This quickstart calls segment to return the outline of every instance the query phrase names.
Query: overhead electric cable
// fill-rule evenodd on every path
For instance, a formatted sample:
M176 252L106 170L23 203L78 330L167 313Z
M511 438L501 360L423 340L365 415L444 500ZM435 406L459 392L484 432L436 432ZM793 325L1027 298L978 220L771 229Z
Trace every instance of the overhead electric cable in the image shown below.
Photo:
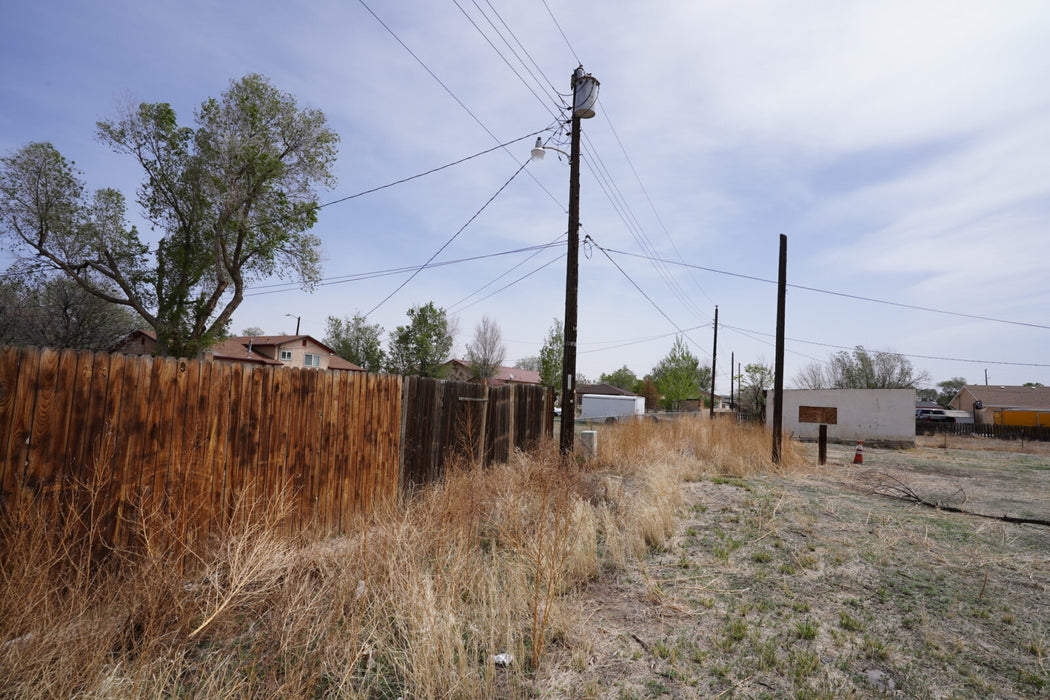
M745 337L756 342L771 346L775 348L775 343L750 335L741 329L728 326L723 323L722 327ZM786 349L787 352L792 354L797 355L816 362L826 362L823 360L792 349Z
M460 4L457 0L451 0L464 16L503 61L530 93L557 119L559 115L557 109L551 109L547 100L540 96L518 71L511 62ZM546 90L541 82L537 79L528 66L520 57L493 21L489 18L475 0L472 0L474 5L495 32L530 76L535 83L539 85L541 90Z
M566 234L562 234L552 242L539 249L524 260L517 263L473 292L462 298L448 307L448 311L453 311L465 302L483 291L533 259L543 250L558 243L564 238ZM463 307L465 310L478 302L474 302ZM489 298L492 295L488 295L479 301ZM551 263L547 263L542 267L545 267ZM507 287L496 290L501 291Z
M788 283L787 287L824 294L903 308L959 317L1041 329L1050 330L1050 326L1026 322L1016 321L951 311L885 300ZM746 274L730 272L706 267L673 261L664 261L670 264L677 265L708 272L772 284L777 284L777 281ZM612 249L601 249L609 253L613 253L626 256L645 259L649 256Z
M409 273L418 269L418 265L323 278L315 286L327 286L371 279L399 274ZM517 249L434 263L428 266L434 268L508 255L545 250L553 247L558 244L541 244ZM294 291L301 286L297 283L279 283L275 284L248 287L245 296L250 296L290 291Z
M416 61L446 92L450 97L474 119L476 123L484 129L494 140L500 141L487 127L430 68L419 56L415 54L412 50L369 6L364 0L357 0L373 17Z
M981 364L988 364L1025 367L1050 367L1050 364L1038 363L1025 363L990 360L981 360L957 358L888 351L880 351L876 350L873 352L883 352L887 354L899 355L908 358ZM815 341L811 341L794 338L784 338L789 341L843 350L853 350L856 346L851 347ZM747 329L747 333L770 336L774 335L758 331ZM730 326L722 326L731 330L744 334L745 329L740 329ZM822 362L827 362L822 360L816 360Z
M460 308L459 311L462 311L490 298L516 284L541 271L554 263L563 259L567 254L563 252L558 256L554 258L535 269L521 276L500 288L475 301Z
M584 161L595 176L596 180L631 235L642 251L653 257L651 264L673 295L677 297L687 311L698 318L703 317L703 313L681 287L657 256L657 250L623 195L619 187L588 137L584 135L593 158Z
M352 195L346 196L318 205L317 209L323 208L350 200L401 184L426 176L468 161L478 157L521 141L526 140L549 130L548 127L518 138L505 142L471 155L441 166L433 168L424 172L383 185L371 188Z
M504 190L526 167L530 161L526 159L504 184L465 222L424 264L420 266L404 281L386 297L367 312L363 317L366 318L402 289L415 278L418 273L424 269L460 235Z
M685 333L667 314L623 269L608 253L604 248L593 242L588 235L587 239L599 250L603 252L607 258L649 303L682 335L692 343L696 347L710 356L711 352L706 350Z
M543 4L570 51L573 55L578 65L582 65L582 63L565 33L562 29L557 19L551 10L546 0L542 0Z
M444 90L495 142L501 141L455 94L403 40L372 10L364 0L357 0L374 18ZM561 207L561 203L530 171L529 176L549 198ZM518 163L518 158L505 147L505 152ZM555 123L560 124L562 120L560 114Z
M554 87L553 83L538 64L528 50L507 23L499 12L492 4L491 0L485 0L485 2L507 30L510 35L528 58L532 65L536 70L544 79L552 92L559 97L566 97L571 96L571 92L563 95ZM569 105L563 104L564 108Z
M601 352L654 341L678 335L678 331L674 331L676 332L663 334L627 341L603 341L602 345L611 342L617 343L604 347L585 350L577 350L581 354L585 354ZM685 333L706 328L714 324L708 323L685 329Z
M670 232L661 217L640 176L610 117L608 108L604 107L601 111L634 176L637 183L671 246L679 261L684 262L684 258L671 236ZM693 274L689 274L698 290L714 304L714 301Z

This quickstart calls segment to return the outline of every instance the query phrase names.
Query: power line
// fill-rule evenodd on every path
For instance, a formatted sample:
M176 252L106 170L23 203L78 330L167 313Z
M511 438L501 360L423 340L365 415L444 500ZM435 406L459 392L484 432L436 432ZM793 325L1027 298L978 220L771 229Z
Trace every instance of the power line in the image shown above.
M674 327L696 347L705 353L710 356L712 354L694 341L670 318L667 314L623 269L608 253L605 249L598 245L588 236L586 240L590 241L597 248L605 254L607 258L649 303Z
M463 101L459 99L456 95L419 56L413 52L409 46L374 12L364 0L357 0L372 16L394 39L438 84L494 141L499 142L500 140ZM559 200L540 182L529 172L530 177L550 199L560 206ZM517 163L517 157L505 148L503 150Z
M475 301L460 308L459 311L465 310L482 302L541 271L554 263L563 259L567 255L564 252L535 269L521 276L500 288Z
M350 200L420 178L463 163L478 157L532 137L550 130L550 126L526 135L497 145L490 148L441 166L393 182L368 189L355 194L346 196L318 205L317 209L323 208Z
M364 0L357 0L373 17L445 91L463 110L467 112L482 129L498 142L499 140L475 114L456 95L419 56L414 53L411 49L369 6Z
M323 278L316 286L327 286L354 282L400 274L410 273L418 269L418 265ZM427 268L434 268L508 255L544 250L554 247L557 243L551 243L522 248L433 263ZM253 296L291 291L295 291L300 286L296 283L279 283L275 284L249 287L245 296Z
M567 96L561 93L554 87L553 83L538 64L531 54L493 5L490 0L485 0L486 4L500 21L517 44L522 50L536 70L546 81L552 92L559 97ZM568 107L564 103L562 107Z
M629 205L605 164L589 139L585 136L597 166L589 160L585 161L599 185L629 232L642 251L653 257L652 265L673 295L677 297L687 311L697 317L704 315L696 306L673 277L665 265L659 264L656 249Z
M989 360L982 360L946 357L887 351L875 351L909 358L942 361L962 362L966 363L985 364L1025 367L1050 367L1050 364L1036 363L1024 363ZM843 350L853 350L854 347L805 340L794 338L785 338L789 341ZM723 327L744 334L750 333L759 335L772 336L773 334L766 333L759 331L735 328L731 326L723 325ZM816 360L820 362L826 361Z
M678 331L675 332L646 337L637 339L621 341L603 341L600 343L595 342L578 344L606 344L611 342L615 344L604 347L577 351L581 354L585 354L601 352L649 342L679 335ZM706 328L711 327L712 323L708 323L685 329L685 333Z
M897 307L959 317L1027 327L1050 330L1050 326L1026 322L1016 321L963 313L884 300L789 283L787 287L818 293L864 301ZM776 284L776 281L755 276L731 272L680 262L663 260L667 263L713 273L772 284ZM601 249L606 252L649 260L649 256L612 249Z
M417 268L413 273L388 295L365 314L365 319L385 303L410 282L424 269L460 235L503 191L526 167L530 161L526 159L511 176L446 242L422 265Z
M468 21L478 32L532 95L557 119L559 115L556 110L551 110L549 105L545 99L539 96L533 88L518 71L511 62L460 4L457 0L452 1ZM540 86L540 90L545 90L542 84L532 72L528 65L520 58L514 48L495 24L478 4L476 0L472 0L475 7L488 23L491 28L507 47L536 84Z
M448 307L449 312L454 310L465 302L483 291L533 259L541 252L547 248L558 244L565 235L563 234L542 248L537 249L534 253L524 260L517 263L478 289ZM463 310L472 306L492 296L492 293L470 304L463 306ZM526 277L537 272L565 255L561 255L528 275ZM503 287L493 293L494 294L507 288ZM521 281L524 277L515 281Z
M576 52L552 11L549 6L546 0L542 0L543 4L570 51L573 55L579 65L583 65Z
M646 188L612 121L607 106L601 111L634 176L637 183L671 246L679 261L684 262L684 258L671 237L670 233ZM704 296L714 304L714 301L691 273L690 277Z

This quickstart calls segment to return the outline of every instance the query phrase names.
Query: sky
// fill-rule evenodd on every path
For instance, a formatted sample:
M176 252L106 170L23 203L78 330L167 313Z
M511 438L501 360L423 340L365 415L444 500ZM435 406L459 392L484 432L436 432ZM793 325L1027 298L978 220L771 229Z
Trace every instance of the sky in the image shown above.
M653 369L681 334L704 365L716 350L713 320L718 307L716 392L728 394L730 362L774 364L779 237L787 237L786 386L803 367L855 346L903 354L932 384L959 376L974 384L1050 383L1050 53L1050 4L1042 0L913 0L776 2L772 0L610 0L599 4L565 0L363 0L181 2L39 0L4 4L0 14L0 150L5 155L32 141L49 141L76 163L88 188L119 187L132 203L142 175L134 163L95 140L95 124L138 102L169 102L188 126L198 105L247 73L260 73L304 106L322 110L340 139L335 186L318 194L325 206L313 231L323 244L323 283L311 293L277 279L256 281L234 316L232 331L305 332L322 339L328 318L365 313L388 332L407 322L407 309L432 301L456 319L459 358L485 315L499 323L509 363L537 353L555 319L563 318L569 165L555 150L541 161L528 161L536 134L566 152L570 76L579 64L601 83L595 117L583 120L578 372L592 381L625 365L641 377ZM354 196L510 143L461 163L369 194Z

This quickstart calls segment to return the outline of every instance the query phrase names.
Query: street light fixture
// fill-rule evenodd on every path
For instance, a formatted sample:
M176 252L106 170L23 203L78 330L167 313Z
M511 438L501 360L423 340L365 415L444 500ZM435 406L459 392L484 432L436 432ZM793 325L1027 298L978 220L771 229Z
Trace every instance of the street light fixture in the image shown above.
M295 314L287 313L286 316L296 318L297 322L295 335L299 336L301 317Z
M546 150L552 150L568 157L571 155L564 151L555 147L542 145L542 137L537 137L536 143L534 147L531 151L531 158L535 161L543 161Z
M595 116L594 107L597 99L599 82L592 76L586 73L581 65L572 73L573 107L571 119L571 134L569 158L570 170L566 283L562 385L562 411L560 437L560 452L570 455L574 448L575 430L575 389L577 330L579 219L580 151L581 120ZM534 160L542 160L545 150L554 150L564 154L560 149L542 145L539 137L531 153Z

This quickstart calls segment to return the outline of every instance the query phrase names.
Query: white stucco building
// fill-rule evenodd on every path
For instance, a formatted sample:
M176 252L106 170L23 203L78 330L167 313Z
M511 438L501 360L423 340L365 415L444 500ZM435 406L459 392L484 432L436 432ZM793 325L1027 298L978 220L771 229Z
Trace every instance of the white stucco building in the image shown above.
M915 443L915 391L911 389L840 389L836 390L784 390L783 431L793 437L816 440L819 432L819 424L799 422L799 406L835 408L837 413L837 424L828 426L828 441L847 443L861 441L866 444L902 447L913 447ZM766 408L766 425L772 427L773 398L770 392Z

